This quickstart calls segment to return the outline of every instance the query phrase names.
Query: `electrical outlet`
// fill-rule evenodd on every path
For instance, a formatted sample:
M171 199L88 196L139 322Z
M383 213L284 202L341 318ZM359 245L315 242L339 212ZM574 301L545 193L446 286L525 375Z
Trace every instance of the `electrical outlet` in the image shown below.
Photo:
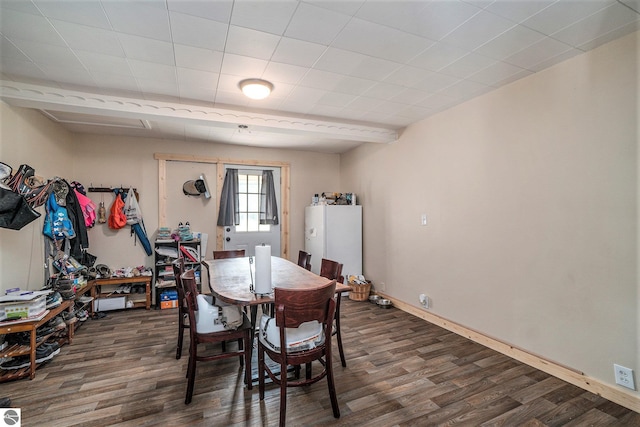
M385 282L380 282L379 285L380 291L384 291L386 290L386 286Z
M630 389L635 390L635 385L633 375L633 370L616 364L614 364L615 380L616 383Z
M420 294L419 297L420 304L425 308L429 308L429 298L424 294Z

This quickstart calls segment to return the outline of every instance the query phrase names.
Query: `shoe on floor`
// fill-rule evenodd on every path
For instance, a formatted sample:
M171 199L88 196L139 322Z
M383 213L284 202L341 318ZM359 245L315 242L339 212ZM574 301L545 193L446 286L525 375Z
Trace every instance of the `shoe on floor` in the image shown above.
M0 365L0 369L7 370L15 370L30 366L30 360L29 356L20 356L12 359L11 360Z
M60 347L58 343L54 342L46 342L39 346L36 350L36 363L42 363L51 359L60 352Z

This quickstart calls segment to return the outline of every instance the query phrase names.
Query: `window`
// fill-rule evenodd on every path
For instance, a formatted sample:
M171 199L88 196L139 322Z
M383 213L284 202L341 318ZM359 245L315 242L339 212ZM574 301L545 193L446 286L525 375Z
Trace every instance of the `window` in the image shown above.
M235 226L235 232L269 232L271 226L267 224L263 225L259 225L259 209L260 193L262 182L262 171L238 171L238 184L239 208L240 224Z

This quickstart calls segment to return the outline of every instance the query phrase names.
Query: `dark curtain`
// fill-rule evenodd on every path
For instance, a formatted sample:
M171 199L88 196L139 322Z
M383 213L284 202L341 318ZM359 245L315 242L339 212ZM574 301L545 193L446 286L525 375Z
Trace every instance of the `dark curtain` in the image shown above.
M218 226L227 226L238 225L240 222L239 216L238 179L238 169L227 169L226 172L221 195L220 206L217 223Z
M278 210L272 170L264 170L262 177L262 184L260 198L260 224L279 225L278 216Z

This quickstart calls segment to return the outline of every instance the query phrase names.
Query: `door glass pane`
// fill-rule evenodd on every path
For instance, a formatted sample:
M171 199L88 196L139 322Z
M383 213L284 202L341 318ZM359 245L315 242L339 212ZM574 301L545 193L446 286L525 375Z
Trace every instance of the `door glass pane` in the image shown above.
M238 173L239 191L239 200L240 224L235 227L236 232L268 232L272 229L270 225L259 225L259 212L260 192L262 180L262 174L260 170L253 173Z

